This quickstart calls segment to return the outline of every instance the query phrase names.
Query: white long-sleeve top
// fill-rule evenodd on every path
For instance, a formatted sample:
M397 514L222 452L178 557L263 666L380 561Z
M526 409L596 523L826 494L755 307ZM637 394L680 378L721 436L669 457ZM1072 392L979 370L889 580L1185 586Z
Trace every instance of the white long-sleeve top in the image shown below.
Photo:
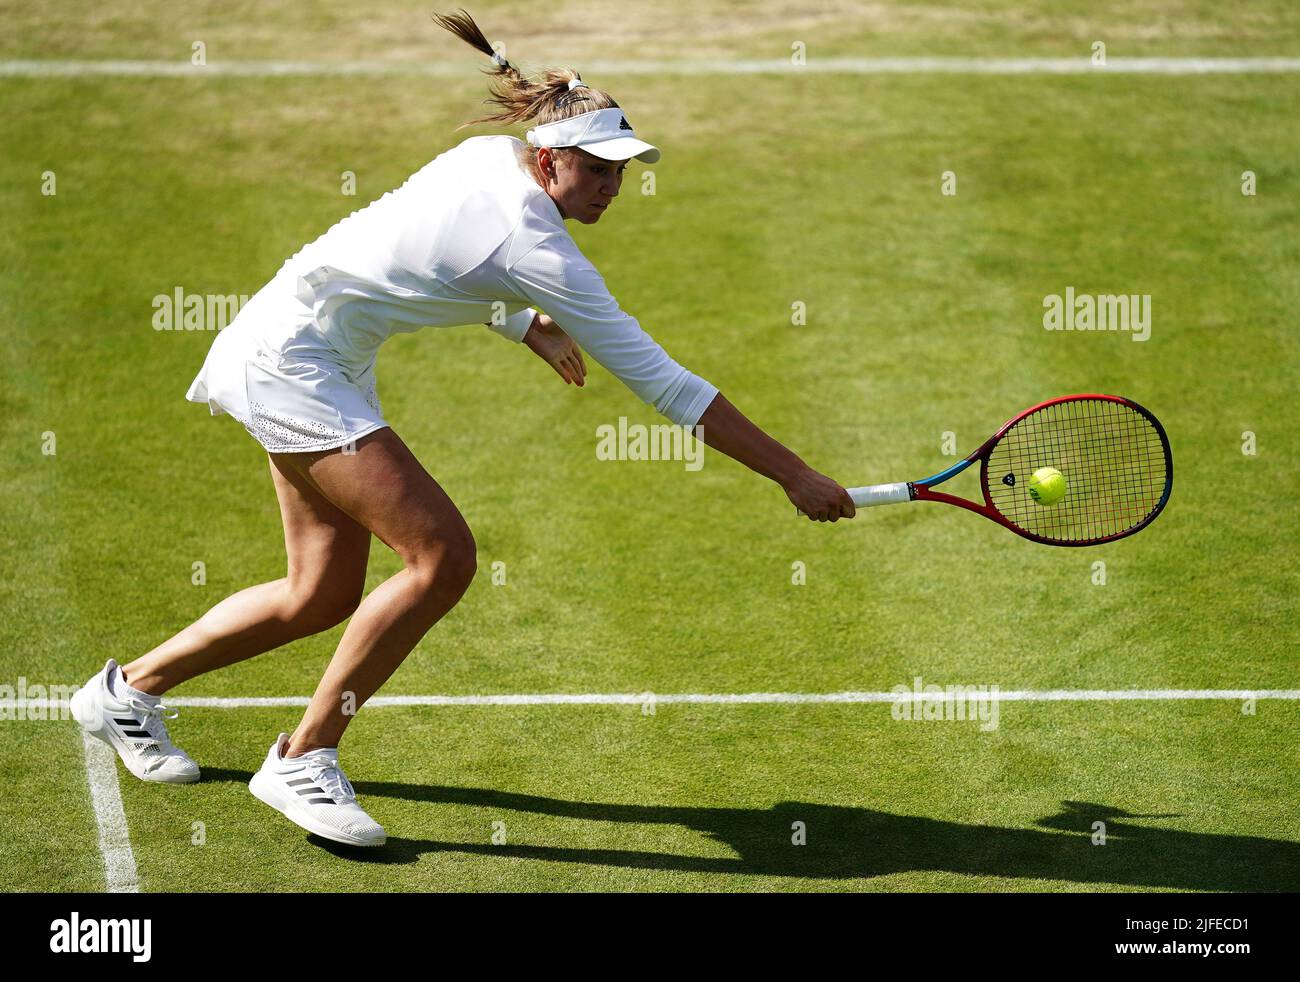
M508 135L471 137L424 166L401 186L344 219L291 257L227 330L241 329L258 348L288 356L329 357L357 378L372 370L380 344L393 334L431 326L485 324L512 341L521 342L538 308L546 312L596 361L673 422L693 427L719 390L672 359L612 297L601 275L578 249L552 199L522 167L517 152L522 142Z

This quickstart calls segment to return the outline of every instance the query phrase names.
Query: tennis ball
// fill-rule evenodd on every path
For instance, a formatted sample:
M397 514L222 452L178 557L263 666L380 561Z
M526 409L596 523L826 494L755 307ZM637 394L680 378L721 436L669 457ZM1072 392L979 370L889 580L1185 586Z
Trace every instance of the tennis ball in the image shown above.
M1067 483L1060 471L1052 467L1042 467L1035 471L1031 477L1028 486L1029 493L1035 502L1041 505L1048 506L1054 504L1064 497L1067 489Z

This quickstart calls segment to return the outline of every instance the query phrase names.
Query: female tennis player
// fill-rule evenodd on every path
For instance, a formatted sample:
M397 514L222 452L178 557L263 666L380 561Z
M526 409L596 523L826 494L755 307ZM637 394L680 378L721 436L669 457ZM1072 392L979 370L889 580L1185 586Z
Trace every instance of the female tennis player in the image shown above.
M490 101L500 110L474 122L533 122L526 143L506 135L473 137L437 157L398 188L341 221L292 257L215 340L186 398L238 419L266 451L284 525L288 575L232 594L171 639L123 667L111 660L71 700L80 725L115 748L132 774L147 781L192 782L200 776L195 762L171 742L163 719L176 718L159 697L181 682L351 620L298 726L276 738L249 788L299 826L330 840L355 845L382 845L386 832L360 807L339 763L337 747L354 711L381 687L425 633L458 602L476 572L475 542L461 513L385 420L375 390L375 357L385 338L427 326L481 324L534 352L568 384L585 385L585 352L675 424L702 427L704 443L779 484L795 506L817 522L854 516L848 493L754 425L710 384L677 363L620 307L564 226L567 220L596 224L616 200L628 160L657 161L660 151L638 138L617 102L566 67L526 78L494 49L464 11L437 21L495 61ZM362 599L372 534L400 555L405 567Z

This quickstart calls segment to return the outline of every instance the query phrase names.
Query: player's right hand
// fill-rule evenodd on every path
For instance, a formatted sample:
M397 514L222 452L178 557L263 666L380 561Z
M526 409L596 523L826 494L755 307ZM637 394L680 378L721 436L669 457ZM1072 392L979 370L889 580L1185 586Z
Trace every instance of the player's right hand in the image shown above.
M811 469L805 469L788 482L784 488L789 499L799 510L811 520L821 522L834 522L842 518L854 518L856 511L855 506L846 489L833 480Z

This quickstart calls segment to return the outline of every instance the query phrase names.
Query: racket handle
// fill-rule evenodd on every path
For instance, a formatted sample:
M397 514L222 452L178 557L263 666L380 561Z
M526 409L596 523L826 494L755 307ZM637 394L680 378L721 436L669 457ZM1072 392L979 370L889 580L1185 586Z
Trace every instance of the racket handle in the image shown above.
M869 507L894 503L907 502L911 500L911 492L908 482L885 484L846 489L857 507Z
M911 501L912 497L910 486L907 482L885 484L852 488L846 488L856 507L870 507L880 505ZM802 516L803 512L797 509L797 515Z

